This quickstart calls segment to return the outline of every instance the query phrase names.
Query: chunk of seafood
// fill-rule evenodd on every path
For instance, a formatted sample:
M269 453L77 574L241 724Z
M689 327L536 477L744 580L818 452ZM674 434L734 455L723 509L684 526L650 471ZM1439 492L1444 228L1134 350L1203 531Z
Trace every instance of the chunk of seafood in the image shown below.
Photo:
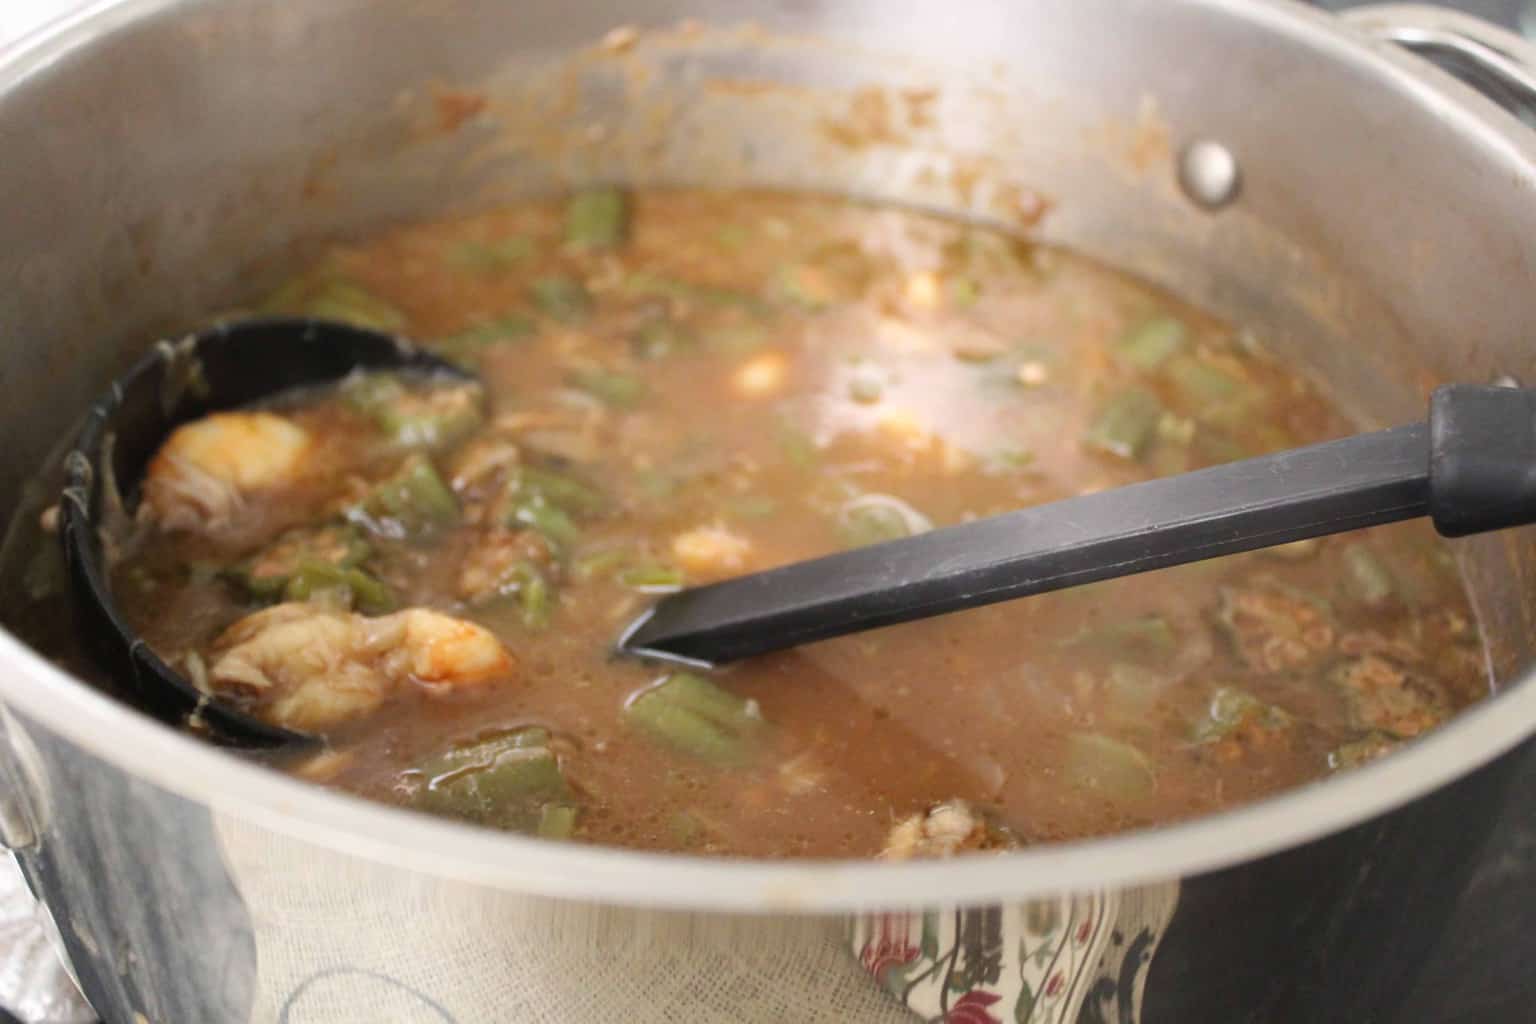
M288 602L248 615L227 628L214 645L208 685L216 692L245 699L258 717L283 727L318 731L377 710L406 686L414 683L436 693L506 679L515 675L516 662L496 637L478 625L419 607L371 619L322 603Z
M891 829L880 857L887 860L947 857L963 852L982 851L999 851L1016 848L1021 845L1018 837L991 816L975 808L964 800L954 799L936 805L923 812L906 818Z
M231 526L249 495L291 485L302 476L315 443L303 428L281 416L266 412L216 413L176 428L151 461L145 477L143 507L163 529L213 533Z
M1342 663L1333 670L1330 677L1341 690L1348 705L1353 723L1363 729L1376 730L1397 738L1412 738L1436 726L1450 713L1449 705L1437 686L1380 656L1366 655Z
M1323 607L1303 595L1278 586L1224 587L1216 620L1238 655L1254 669L1264 672L1277 672L1310 667L1326 657L1334 645L1335 631Z

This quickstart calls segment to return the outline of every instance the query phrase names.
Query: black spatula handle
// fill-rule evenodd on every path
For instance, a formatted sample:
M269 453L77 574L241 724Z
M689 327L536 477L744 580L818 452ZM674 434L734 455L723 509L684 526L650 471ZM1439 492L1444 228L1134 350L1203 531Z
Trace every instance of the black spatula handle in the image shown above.
M1536 521L1536 392L1452 384L1434 392L1429 423L1417 423L1104 491L683 591L663 599L621 639L621 648L635 654L717 664L820 639L1086 583L1430 514L1441 533L1452 537Z
M1536 390L1468 385L1445 385L1433 392L1430 407L1430 513L1437 531L1450 538L1536 522Z

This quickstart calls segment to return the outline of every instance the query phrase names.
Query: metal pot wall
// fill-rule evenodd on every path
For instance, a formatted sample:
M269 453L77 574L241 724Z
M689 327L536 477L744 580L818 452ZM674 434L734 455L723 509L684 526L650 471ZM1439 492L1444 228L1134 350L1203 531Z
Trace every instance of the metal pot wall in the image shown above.
M13 521L4 552L0 692L6 706L0 832L49 906L84 990L108 1021L489 1021L551 1019L904 1019L884 987L927 1016L1028 1021L1387 1020L1453 898L1536 718L1533 536L1527 531L1462 544L1499 695L1377 765L1219 817L1108 839L972 860L900 865L704 861L538 842L428 819L313 788L206 745L132 709L132 680L102 679L76 657L66 608L47 599L51 549L35 525L50 488L41 467L90 398L157 331L177 328L268 283L304 241L583 180L769 185L839 191L1000 220L1041 217L1030 230L1141 274L1202 305L1260 327L1275 347L1310 365L1366 421L1417 417L1426 383L1504 375L1536 381L1536 136L1507 111L1386 39L1432 53L1515 109L1536 99L1531 67L1517 40L1411 8L1380 9L1350 24L1296 5L1256 0L971 0L910 6L837 0L635 1L623 15L645 31L596 47L614 18L607 4L452 0L129 0L99 4L0 57L0 335L6 396L0 485ZM476 117L447 117L444 98L468 90L490 101Z

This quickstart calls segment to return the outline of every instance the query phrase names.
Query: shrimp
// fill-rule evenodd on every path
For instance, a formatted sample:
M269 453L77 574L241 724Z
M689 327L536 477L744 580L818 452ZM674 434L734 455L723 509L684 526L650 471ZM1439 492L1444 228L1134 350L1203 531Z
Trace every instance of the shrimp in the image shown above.
M783 353L769 352L754 357L736 369L730 379L731 388L735 394L743 398L754 399L773 397L783 390L788 377L788 363Z
M164 529L216 533L233 525L248 496L290 485L300 477L315 444L309 433L286 418L267 412L216 413L175 429L151 461L145 478L143 508Z
M675 537L672 544L673 555L685 571L691 575L703 578L719 578L737 573L744 569L753 546L750 540L733 532L722 525L711 525L690 530Z
M433 696L513 677L517 662L493 634L475 624L419 607L373 619L317 603L288 602L257 612L234 623L215 641L208 683L216 692L250 699L258 716L276 725L303 730L323 730L377 710L409 685L417 685Z
M511 675L516 668L512 656L495 636L481 626L430 610L417 608L398 613L387 618L403 620L404 637L395 654L399 660L385 659L395 671L403 667L412 681L439 692L479 686Z

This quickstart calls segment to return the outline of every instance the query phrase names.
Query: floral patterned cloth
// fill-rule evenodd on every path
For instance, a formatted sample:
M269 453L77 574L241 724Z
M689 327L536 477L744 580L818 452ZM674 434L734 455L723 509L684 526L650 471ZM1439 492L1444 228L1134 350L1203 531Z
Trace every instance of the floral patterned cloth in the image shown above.
M1133 890L1054 898L1009 906L872 914L855 921L850 942L863 967L893 996L927 1021L945 1024L1075 1024L1086 1021L1138 1021L1146 970L1177 904L1178 885L1172 883Z

